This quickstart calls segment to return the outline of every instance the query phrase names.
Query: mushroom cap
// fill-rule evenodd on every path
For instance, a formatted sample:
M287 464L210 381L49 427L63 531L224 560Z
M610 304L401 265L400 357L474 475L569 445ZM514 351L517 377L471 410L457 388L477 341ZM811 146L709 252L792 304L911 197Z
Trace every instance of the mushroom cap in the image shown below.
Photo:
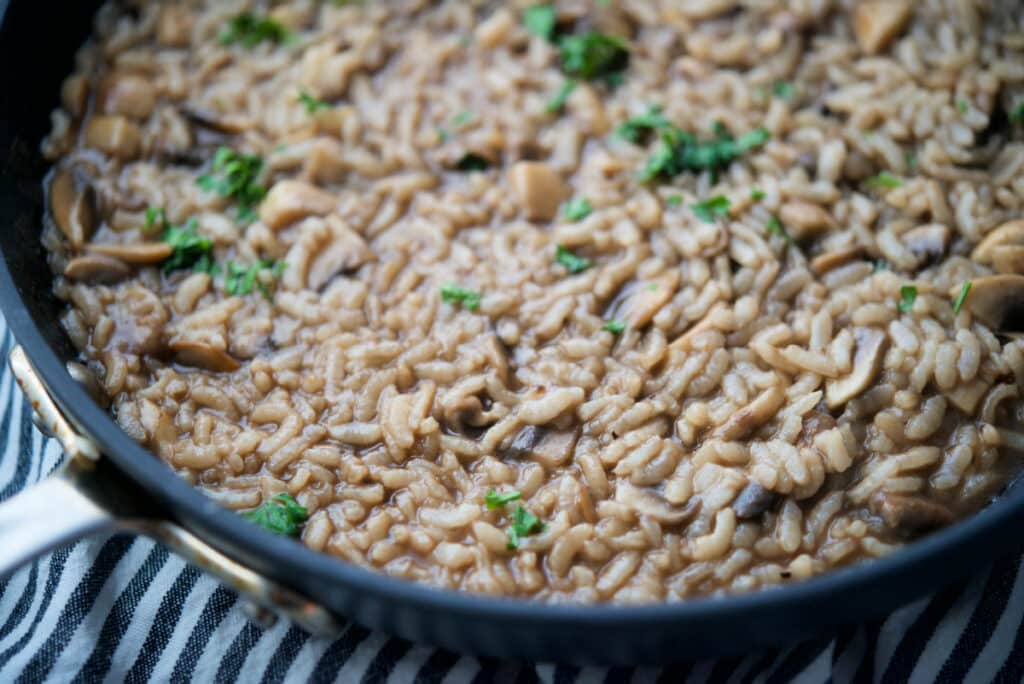
M89 244L86 248L87 252L94 254L109 256L128 264L138 265L153 264L161 262L170 257L174 250L170 245L164 242L147 242L145 243L127 243Z
M995 331L1012 331L1024 329L1024 275L1014 274L1000 274L973 279L963 305L978 320ZM952 298L959 296L961 285L949 291Z
M95 226L95 209L96 199L94 190L87 184L77 190L73 170L65 168L60 170L54 175L49 188L49 201L51 214L55 223L73 247L79 247L90 238Z
M181 364L218 372L232 372L240 368L240 363L228 353L205 342L194 340L179 339L171 342L168 347L175 352L176 360Z
M71 259L66 265L63 275L70 280L109 284L124 279L131 273L131 269L124 262L112 257L100 254L88 254Z
M994 259L994 251L998 246L1015 244L1024 245L1024 220L1014 220L1001 225L987 234L983 240L975 247L971 254L971 260L983 264L992 264Z

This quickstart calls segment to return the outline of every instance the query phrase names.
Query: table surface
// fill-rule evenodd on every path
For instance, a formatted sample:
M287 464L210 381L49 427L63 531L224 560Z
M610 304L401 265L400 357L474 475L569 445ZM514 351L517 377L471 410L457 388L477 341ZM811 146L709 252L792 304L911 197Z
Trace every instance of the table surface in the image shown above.
M212 682L423 682L456 684L498 681L511 683L632 682L976 682L1024 680L1024 579L1020 554L1011 554L968 581L905 607L885 619L786 648L729 659L662 668L582 668L480 659L416 645L350 624L336 641L313 638L283 620L264 631L245 618L236 595L150 540L125 535L85 540L47 555L0 582L0 682ZM52 473L63 457L58 446L33 428L29 411L4 364L0 377L0 501ZM0 349L5 360L12 341L0 318Z

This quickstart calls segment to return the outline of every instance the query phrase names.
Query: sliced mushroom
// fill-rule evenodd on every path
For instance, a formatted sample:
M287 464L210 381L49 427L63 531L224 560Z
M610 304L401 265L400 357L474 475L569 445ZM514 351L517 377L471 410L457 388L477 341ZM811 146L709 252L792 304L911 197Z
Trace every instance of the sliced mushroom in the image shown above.
M836 420L828 413L822 410L817 410L810 413L804 420L802 428L798 438L798 445L808 447L813 447L815 438L819 433L832 429L836 426Z
M915 534L947 525L953 521L952 511L941 504L915 496L886 493L872 501L872 507L890 528L906 534Z
M76 362L67 362L66 368L70 376L85 389L90 396L104 409L108 408L110 402L110 398L104 390L102 385L94 372L83 364Z
M881 367L887 338L883 332L873 328L859 327L854 330L856 345L853 363L853 368L849 375L842 378L826 381L826 403L831 410L843 405L860 394L873 382Z
M63 82L61 90L61 102L65 109L73 116L77 118L83 116L88 101L89 89L89 82L85 75L81 74L75 74L70 76Z
M779 214L780 220L792 236L797 239L809 238L820 234L829 229L835 229L837 225L831 214L821 206L803 201L789 201L782 205Z
M829 271L861 257L864 253L864 248L858 245L854 245L818 255L811 262L811 269L817 275L821 275Z
M1002 332L1024 330L1022 326L1024 310L1024 275L1012 274L1000 274L973 279L969 290L963 304L975 318L993 330ZM963 285L952 288L949 296L957 298L962 290Z
M176 360L181 364L218 372L232 372L240 368L240 363L227 352L202 341L179 339L171 342L169 346L171 350L175 352Z
M162 242L148 242L146 243L139 243L119 244L115 243L101 244L90 244L86 246L87 252L112 257L127 264L136 265L143 265L159 263L170 257L174 250L169 244Z
M679 283L680 277L678 270L671 270L648 283L641 284L638 290L633 293L624 307L625 316L630 328L639 329L648 324L654 316L672 297L675 293Z
M679 13L691 20L698 21L706 20L733 11L739 4L738 0L677 0L675 7Z
M752 401L748 405L732 414L723 424L716 429L714 436L720 439L728 441L743 439L774 416L785 401L785 394L782 387L775 385L764 390Z
M156 27L156 39L159 44L168 47L184 47L189 44L193 23L192 13L185 7L171 4L163 6L160 11Z
M947 226L940 224L928 224L909 230L901 236L903 242L911 253L917 258L919 265L939 259L946 253L950 238L950 231Z
M737 518L742 520L755 518L761 515L775 504L779 497L777 493L768 490L756 482L751 481L736 497L731 506Z
M305 182L293 180L284 180L275 184L259 207L259 215L262 222L272 229L280 229L309 216L325 216L337 207L337 199L331 194Z
M876 54L884 50L893 39L903 32L913 13L913 7L910 0L861 0L854 10L853 22L854 32L861 47L867 54Z
M508 447L502 450L503 454L513 458L519 459L527 457L535 445L540 442L546 432L545 428L539 426L529 425L522 429L517 433Z
M1014 220L1001 225L987 234L983 240L972 250L971 260L985 265L994 263L995 253L996 248L1006 245L1024 245L1024 220Z
M93 117L86 126L84 135L86 144L90 147L99 150L111 157L123 160L129 160L138 156L140 150L142 137L141 131L137 125L126 117L119 115L103 115Z
M56 172L49 189L50 210L55 223L73 247L78 248L91 237L95 226L95 192L89 184L76 191L73 172L66 168Z
M660 523L670 525L677 525L688 521L695 516L701 505L700 499L696 497L691 497L684 506L680 507L671 504L666 500L652 491L641 489L625 481L619 481L615 489L615 500L631 509L638 514L648 517Z
M332 235L328 246L316 256L310 265L307 277L307 287L317 292L339 273L353 270L374 259L375 255L361 236L334 216L329 216L328 221Z
M562 465L568 461L573 454L577 438L576 430L566 431L547 431L531 450L532 460L536 461L548 469Z
M994 268L998 273L1007 274L1024 274L1024 244L1006 244L997 246L992 249L992 263Z
M197 107L186 107L181 110L189 120L198 125L218 132L233 135L243 133L255 127L256 123L253 119L247 116L238 114L224 114Z
M107 114L123 115L135 119L144 119L150 115L155 107L157 94L154 85L148 80L139 75L123 73L119 74L115 73L108 76L101 81L99 88L99 102L101 111Z
M66 278L77 281L108 284L122 280L130 275L131 269L123 262L115 258L98 254L89 254L73 258L66 265L63 273Z
M560 206L568 197L570 191L560 175L550 167L542 162L520 161L513 165L509 172L509 180L526 220L550 220L556 215Z

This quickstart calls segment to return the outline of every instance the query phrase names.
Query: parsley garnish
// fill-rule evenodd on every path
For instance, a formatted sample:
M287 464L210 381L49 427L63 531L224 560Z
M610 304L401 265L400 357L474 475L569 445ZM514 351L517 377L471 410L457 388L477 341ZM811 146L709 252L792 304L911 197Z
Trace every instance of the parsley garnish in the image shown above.
M722 126L716 126L716 138L710 141L699 141L691 134L671 126L661 130L661 142L640 173L640 180L645 183L659 176L671 177L687 171L702 171L707 170L715 172L725 167L743 153L761 146L770 138L769 132L762 127L749 132L737 139Z
M527 31L537 36L550 41L554 36L557 20L557 14L555 9L552 5L546 4L531 6L525 10L523 20Z
M658 105L650 105L645 113L632 117L620 125L616 131L617 136L634 143L640 142L647 133L670 129L672 125L662 114L662 108Z
M212 165L211 173L200 176L197 180L197 185L205 191L212 191L225 198L233 198L238 204L237 220L246 221L255 219L255 207L265 196L266 190L256 182L262 169L263 161L259 155L251 155L239 153L227 147L220 147L215 154Z
M678 194L674 194L669 196L666 200L666 204L672 207L678 207L683 203L683 199L682 195Z
M156 228L162 228L166 229L168 225L164 208L150 207L146 209L145 218L144 230L148 232Z
M546 105L545 109L546 113L553 114L559 112L565 105L568 98L577 86L577 81L570 79L566 79L559 89Z
M304 105L307 113L311 115L321 110L329 108L330 104L305 91L300 91L297 98L297 101Z
M572 274L578 274L588 269L593 265L591 261L583 257L577 255L567 248L562 245L557 245L556 250L555 261L566 268Z
M1020 125L1024 125L1024 101L1021 101L1009 114L1009 118L1011 122L1015 122Z
M512 525L507 532L508 537L507 550L514 550L518 548L520 544L521 537L523 537L542 532L546 529L546 525L521 505L518 505L513 515L513 520Z
M898 304L899 311L903 313L908 313L912 311L917 295L917 288L913 285L905 285L900 287L900 300Z
M485 499L486 508L489 510L495 510L502 507L506 504L521 498L521 492L517 490L513 490L503 493L498 493L495 489L490 489L487 493Z
M599 78L610 79L610 83L614 85L617 77L629 66L629 45L624 39L595 32L591 32L581 35L563 36L559 42L562 69L567 75L589 80Z
M298 536L301 524L305 522L308 517L308 510L302 506L288 493L281 493L266 501L257 508L241 513L242 517L255 523L275 534L293 537Z
M894 189L902 186L902 181L887 171L882 171L877 175L866 180L865 183L869 186L878 189Z
M578 221L587 217L593 210L592 206L588 199L584 197L580 197L569 200L563 207L562 212L565 219L572 221Z
M268 300L272 298L271 287L266 278L261 278L260 274L265 271L270 271L270 280L277 280L286 266L285 261L277 262L270 260L259 260L248 267L233 261L228 263L225 281L225 291L231 296L244 296L251 293L254 288L258 289Z
M773 215L766 225L766 231L772 235L777 235L789 242L793 242L793 238L788 233L778 217Z
M751 192L751 199L754 201L759 201L763 200L766 196L765 192L759 188L754 188Z
M730 200L721 194L704 201L690 206L694 214L707 223L715 223L718 217L726 218L729 214Z
M472 152L466 152L456 163L455 168L460 171L465 171L469 172L476 171L484 171L489 167L490 161L482 156Z
M474 311L479 308L482 295L478 292L464 288L452 283L448 283L441 287L440 294L443 301L450 304L460 304L469 311Z
M602 326L602 330L618 335L625 331L626 327L625 322L616 319L609 321Z
M251 48L266 40L276 43L286 42L290 37L289 32L278 22L267 17L245 12L233 18L218 36L219 41L225 45L237 43L246 48Z
M956 105L958 110L962 114L967 114L969 107L968 103L963 99L957 101Z
M972 287L972 281L966 281L962 286L953 306L953 311L955 315L959 313L964 303L967 298Z
M474 112L466 110L461 112L454 117L453 118L451 123L453 127L458 128L472 121L475 117Z
M788 100L792 98L794 94L794 86L788 82L783 80L779 80L773 83L772 88L773 93L778 97L785 100Z
M173 226L165 223L165 231L162 240L171 246L174 251L163 263L162 270L166 273L176 270L192 267L197 271L211 272L214 267L212 256L213 241L209 238L199 235L196 231L198 224L197 219L190 219L182 226Z

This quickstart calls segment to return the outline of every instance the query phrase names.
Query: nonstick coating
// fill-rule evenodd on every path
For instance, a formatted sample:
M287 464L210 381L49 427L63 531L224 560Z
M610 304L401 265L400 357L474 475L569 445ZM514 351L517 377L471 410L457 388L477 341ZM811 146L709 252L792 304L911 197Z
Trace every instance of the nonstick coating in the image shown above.
M554 662L630 664L671 662L735 654L812 635L821 636L843 624L873 618L959 578L1000 554L1017 549L1024 498L1018 485L977 515L884 558L800 583L742 596L643 607L551 606L437 590L391 579L314 552L293 541L268 534L201 495L130 438L67 376L63 363L75 355L57 320L62 305L51 294L51 277L40 241L43 162L38 151L64 76L72 71L74 51L90 33L91 17L99 3L77 0L58 3L12 0L0 29L0 302L14 334L71 420L99 443L107 457L124 475L124 495L149 499L153 506L235 559L310 596L343 617L413 640L476 654Z

